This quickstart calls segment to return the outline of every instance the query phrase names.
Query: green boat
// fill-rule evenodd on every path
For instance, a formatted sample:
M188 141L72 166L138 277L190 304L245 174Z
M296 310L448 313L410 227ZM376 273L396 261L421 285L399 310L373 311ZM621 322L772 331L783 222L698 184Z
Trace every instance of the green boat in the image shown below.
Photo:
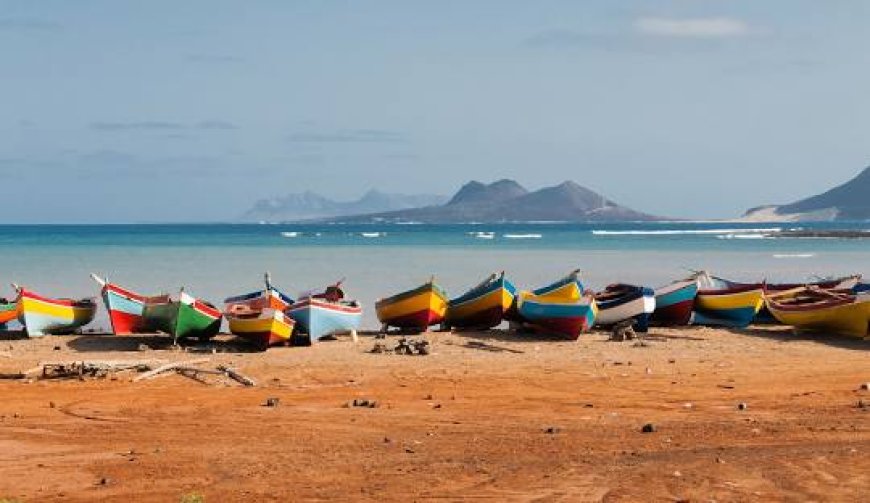
M186 338L196 338L202 341L208 340L217 334L221 326L222 314L216 307L209 303L195 298L182 291L179 296L178 300L171 299L152 302L146 302L143 312L143 320L146 326L150 327L173 336L175 340Z

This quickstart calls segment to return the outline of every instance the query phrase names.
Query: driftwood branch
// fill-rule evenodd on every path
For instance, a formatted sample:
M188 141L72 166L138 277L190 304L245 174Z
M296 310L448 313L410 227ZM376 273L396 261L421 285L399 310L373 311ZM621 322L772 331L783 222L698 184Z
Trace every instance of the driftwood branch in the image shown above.
M201 358L192 360L171 363L163 365L152 370L139 375L134 378L132 382L138 382L144 380L153 378L160 374L171 370L175 370L180 367L189 367L189 366L207 362L211 359L207 358Z
M218 370L223 372L229 377L246 386L256 386L256 382L252 379L239 373L233 369L224 365L219 365L217 368Z

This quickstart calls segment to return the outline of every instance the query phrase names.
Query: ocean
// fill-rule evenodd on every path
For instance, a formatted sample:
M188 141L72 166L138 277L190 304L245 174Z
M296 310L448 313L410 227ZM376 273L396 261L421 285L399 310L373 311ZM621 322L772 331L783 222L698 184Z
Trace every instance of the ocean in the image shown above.
M454 297L492 273L504 270L519 288L539 287L578 267L586 284L596 290L616 281L658 286L687 275L690 270L704 269L737 281L803 281L816 277L862 273L870 277L870 241L853 239L764 238L764 233L780 229L870 229L870 223L753 224L668 222L664 223L526 224L467 224L445 225L411 224L322 225L304 224L0 225L0 260L3 280L26 286L47 296L96 297L100 289L89 277L91 271L142 294L175 293L180 288L219 305L225 297L261 288L263 272L270 272L274 284L291 295L319 288L344 278L347 294L361 301L365 309L364 328L377 328L374 300L417 286L432 276ZM91 328L109 327L103 308ZM13 297L15 292L8 286L0 296Z

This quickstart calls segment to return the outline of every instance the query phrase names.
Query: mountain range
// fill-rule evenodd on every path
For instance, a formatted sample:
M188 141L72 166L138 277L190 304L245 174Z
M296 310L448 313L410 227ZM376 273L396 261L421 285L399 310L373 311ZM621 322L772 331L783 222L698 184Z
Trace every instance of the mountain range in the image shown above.
M504 179L489 184L473 181L467 183L445 204L363 215L348 216L336 220L359 223L375 221L437 223L486 222L536 222L551 221L574 222L597 221L652 221L660 218L622 206L587 188L570 181L533 191L528 190L513 180Z
M345 222L350 223L383 222L458 223L465 222L525 222L656 221L669 220L623 206L591 190L571 181L533 191L528 190L515 181L504 179L489 184L473 181L466 183L451 198L428 194L414 195L390 194L372 190L356 201L343 202L335 201L310 191L259 201L240 218L245 221L290 222L295 221ZM758 206L747 211L738 221L776 222L797 221L831 221L870 220L870 166L851 180L820 194L787 204Z
M768 205L752 208L745 213L742 220L761 221L841 221L870 220L870 167L867 167L853 179L823 193L784 205Z
M291 194L285 196L259 200L239 218L244 221L283 222L322 219L341 216L375 213L442 204L448 199L443 196L426 194L414 195L384 193L377 190L370 190L359 199L352 201L336 201L310 191Z

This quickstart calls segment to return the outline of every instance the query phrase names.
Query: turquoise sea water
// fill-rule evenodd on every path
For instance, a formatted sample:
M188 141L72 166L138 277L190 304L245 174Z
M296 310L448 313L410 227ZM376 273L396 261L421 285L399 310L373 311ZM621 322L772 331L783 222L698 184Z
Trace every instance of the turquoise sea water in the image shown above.
M686 275L689 269L705 269L735 280L799 281L821 276L861 273L870 277L870 240L763 238L760 229L831 228L870 229L870 223L833 224L633 223L613 224L309 225L234 225L228 224L174 225L0 226L0 280L22 284L48 296L96 296L99 290L87 274L95 272L142 293L176 292L181 285L193 294L219 304L224 297L260 288L264 271L270 271L274 283L292 295L344 278L348 294L359 299L366 308L365 327L376 328L373 304L377 298L419 285L433 275L455 297L490 273L502 270L521 288L539 286L579 267L587 284L595 289L620 281L657 286ZM108 326L102 311L93 326ZM11 287L0 295L13 296Z

